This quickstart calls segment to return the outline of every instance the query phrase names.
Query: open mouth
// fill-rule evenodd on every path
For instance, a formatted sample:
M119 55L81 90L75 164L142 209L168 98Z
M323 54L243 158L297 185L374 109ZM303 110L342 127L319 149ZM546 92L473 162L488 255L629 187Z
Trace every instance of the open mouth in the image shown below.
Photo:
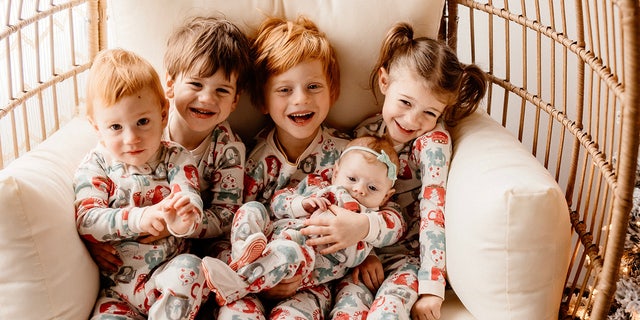
M315 113L313 112L309 112L305 113L297 114L292 114L287 117L290 119L294 122L300 124L305 122L309 120L313 117Z
M189 110L193 113L197 115L206 116L212 116L216 114L215 112L208 111L208 110L193 108L189 108Z

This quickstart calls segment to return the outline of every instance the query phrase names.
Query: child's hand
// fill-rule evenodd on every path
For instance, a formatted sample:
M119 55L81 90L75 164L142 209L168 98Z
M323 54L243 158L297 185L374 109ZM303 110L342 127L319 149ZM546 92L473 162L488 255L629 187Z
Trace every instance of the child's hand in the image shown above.
M329 200L325 198L321 197L308 197L303 200L302 201L302 205L305 211L309 213L313 213L317 210L324 211L326 211L331 204Z
M141 232L150 234L154 236L158 236L165 229L165 225L163 204L164 200L163 201L154 205L145 208L140 219L140 229L143 231Z
M375 294L381 285L385 278L382 264L378 257L374 255L369 255L361 264L353 269L352 274L352 279L355 284L358 284L360 277L363 283L371 292Z
M302 279L302 275L296 275L291 278L283 280L271 289L265 290L260 293L260 297L265 299L272 300L282 300L290 297L294 295L301 286Z
M306 241L306 244L311 246L328 245L328 247L320 251L321 254L329 254L337 252L339 250L356 244L367 236L369 229L369 220L366 215L353 212L335 205L331 205L329 209L335 216L324 215L319 217L312 217L304 222L307 226L300 231L304 236L319 236L317 237L312 237Z
M440 318L440 312L441 306L443 299L437 296L428 294L420 295L420 296L411 309L411 313L412 319L429 320L435 320Z
M186 234L193 226L196 222L199 215L199 212L191 202L188 196L180 192L176 193L173 193L162 201L164 212L164 220L171 231L172 231L176 234L181 235Z
M83 240L83 241L95 263L97 264L100 270L111 272L116 272L123 263L121 259L117 255L115 248L111 244L107 243L96 243L88 241Z

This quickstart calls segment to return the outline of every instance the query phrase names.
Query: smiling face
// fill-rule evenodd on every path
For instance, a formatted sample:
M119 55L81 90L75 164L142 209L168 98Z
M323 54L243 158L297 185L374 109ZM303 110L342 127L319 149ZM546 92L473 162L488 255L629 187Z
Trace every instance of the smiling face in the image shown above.
M223 70L219 70L209 77L201 77L195 72L179 75L174 79L167 79L167 97L174 100L174 104L178 117L176 117L177 124L170 127L173 136L207 135L220 123L226 120L237 105L239 97L237 89L237 74L232 73L228 80ZM174 129L181 132L173 132Z
M397 144L402 144L412 140L435 128L437 121L445 110L446 104L439 100L425 81L420 78L416 73L405 67L396 67L389 73L382 67L379 72L379 86L381 91L385 96L382 113L390 138Z
M144 88L138 92L124 97L112 105L107 105L98 100L93 102L94 107L91 122L98 134L100 141L110 152L115 159L126 164L137 166L146 163L156 152L160 145L162 132L167 120L168 101L159 101L156 93L148 88Z
M354 199L367 208L375 208L383 205L395 191L392 187L394 183L387 177L388 167L371 155L363 151L353 150L343 155L335 165L332 180L332 184L344 187Z
M311 142L328 114L331 104L330 90L321 60L306 60L278 75L270 77L267 81L265 91L266 108L265 113L269 114L276 126L277 136L281 144L285 145Z

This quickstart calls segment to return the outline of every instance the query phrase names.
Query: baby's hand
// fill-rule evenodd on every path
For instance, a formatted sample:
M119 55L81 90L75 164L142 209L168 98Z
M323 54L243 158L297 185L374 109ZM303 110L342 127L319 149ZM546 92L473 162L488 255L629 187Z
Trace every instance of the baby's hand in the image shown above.
M162 202L164 209L164 220L171 231L177 235L185 235L194 225L196 223L200 213L198 209L192 204L188 196L180 192L176 193L173 193Z
M381 285L385 278L382 264L380 260L377 256L373 255L369 255L361 264L353 269L352 274L352 279L355 284L358 284L360 277L364 285L375 295L378 289Z
M321 197L308 197L303 200L302 201L302 205L305 211L309 213L313 213L317 210L324 211L326 211L331 204L329 200L325 198Z

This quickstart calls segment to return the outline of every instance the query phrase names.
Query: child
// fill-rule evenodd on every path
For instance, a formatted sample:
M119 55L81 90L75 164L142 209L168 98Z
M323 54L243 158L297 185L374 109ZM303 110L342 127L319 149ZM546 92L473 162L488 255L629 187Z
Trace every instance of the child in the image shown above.
M310 174L296 187L287 188L277 191L271 203L271 210L277 220L272 222L266 208L260 202L252 202L250 206L244 206L236 215L231 233L233 256L237 258L229 268L249 270L251 274L247 279L272 278L275 283L286 275L281 272L271 273L267 271L285 267L288 273L303 274L301 289L328 282L344 276L347 270L360 264L372 249L372 245L364 241L335 253L324 256L318 253L311 247L305 245L305 238L299 233L303 220L311 215L332 214L326 210L331 203L369 216L375 222L375 213L394 192L393 185L396 179L397 156L391 144L383 138L363 137L350 142L334 166L331 182L321 176ZM282 247L276 246L265 252L249 245L261 242L263 249L268 236L272 242L278 239L293 240L302 247L294 249L304 254L300 262L286 265L286 259L271 259L270 255L278 256ZM264 285L272 284L261 279L257 282L246 283L240 288L236 288L238 298L250 292L258 292L264 289ZM381 228L372 223L376 229L368 233L377 235ZM211 279L213 286L220 282L215 279ZM271 261L277 261L278 265L267 265ZM240 272L241 276L249 272ZM248 239L259 239L252 242ZM371 242L377 239L366 240Z
M454 52L441 42L426 38L413 39L413 28L405 23L399 23L390 30L382 46L379 59L371 78L372 89L377 84L385 98L381 114L364 121L356 131L356 135L371 134L381 136L386 134L394 143L401 162L394 200L401 206L408 227L406 236L394 245L375 250L377 255L371 255L353 273L355 284L359 275L367 288L351 283L348 277L341 281L332 316L354 318L367 313L371 292L377 292L368 315L374 319L390 318L395 319L408 319L410 312L413 319L438 319L444 295L445 281L444 206L447 176L451 155L451 139L443 124L451 125L473 113L484 96L486 89L486 81L480 69L474 65L465 65L459 62ZM307 223L322 226L328 222L316 219ZM320 234L315 228L305 229L304 234ZM321 239L310 239L310 244L314 245L326 243ZM363 226L351 225L346 228L357 229ZM333 225L340 225L339 219L334 219ZM382 272L383 268L387 276L385 281Z
M100 140L98 146L87 155L76 171L74 181L76 216L78 232L85 240L93 242L108 242L114 246L122 262L117 272L105 272L103 285L94 310L94 319L109 319L116 315L125 315L131 317L167 318L180 309L181 319L193 319L208 290L203 290L204 278L200 268L201 260L194 255L184 254L186 247L182 238L196 234L202 229L202 203L199 193L197 171L190 154L179 145L161 140L162 132L167 120L168 104L158 75L150 64L135 54L121 49L102 51L94 59L87 81L87 115ZM146 245L137 240L144 234L157 235L165 229L172 234L168 237Z
M270 115L275 127L258 135L257 143L247 160L245 183L245 206L251 206L253 200L267 205L276 191L291 185L295 185L309 174L330 177L333 165L348 141L332 136L322 124L339 94L339 69L335 54L326 36L318 30L314 23L303 17L294 21L272 18L266 19L260 27L252 48L253 58L256 65L255 85L252 91L252 102L264 113ZM279 302L271 311L271 318L300 316L304 318L319 317L328 313L331 293L325 284L297 292L292 296ZM251 295L221 307L219 318L264 319L264 306L255 296ZM397 241L402 227L401 218L397 212L389 212L387 220L391 221L397 231L390 241ZM300 245L292 241L277 240L281 243L300 255ZM284 270L280 270L279 278L284 277ZM360 218L368 220L367 216L356 214ZM361 238L366 236L367 228Z
M228 239L231 222L234 213L242 203L245 151L244 145L238 136L234 133L226 120L237 105L241 91L247 87L251 67L250 52L250 42L242 32L230 21L215 17L196 17L186 19L184 23L173 31L168 40L164 60L167 76L167 96L174 101L164 133L164 138L179 143L189 150L195 159L200 179L200 187L204 206L203 233L196 235L201 238L209 238ZM119 258L110 254L110 248L103 248L88 244L88 248L101 268L107 270L117 268L121 263ZM153 241L159 237L150 237L142 241Z
M178 142L190 151L196 160L198 171L200 175L200 186L205 209L205 234L199 234L200 239L218 237L221 242L228 241L230 226L235 212L243 202L244 167L246 150L242 141L232 130L227 119L237 106L241 92L247 85L252 63L250 59L250 42L246 37L234 24L227 20L213 17L194 17L187 20L170 35L164 58L164 63L167 73L167 97L174 102L165 131L165 138ZM199 248L209 254L206 248ZM202 241L201 246L208 244Z

